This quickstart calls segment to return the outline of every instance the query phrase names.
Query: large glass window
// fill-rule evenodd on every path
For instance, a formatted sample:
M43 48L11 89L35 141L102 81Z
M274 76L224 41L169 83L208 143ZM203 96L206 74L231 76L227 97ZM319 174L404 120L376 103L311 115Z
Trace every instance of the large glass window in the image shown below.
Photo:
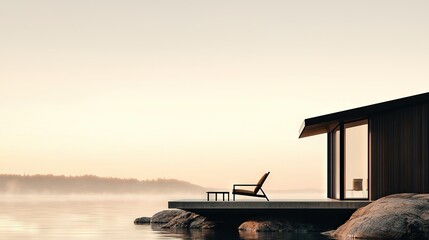
M345 198L351 199L356 198L368 198L368 124L367 120L343 125L345 128Z

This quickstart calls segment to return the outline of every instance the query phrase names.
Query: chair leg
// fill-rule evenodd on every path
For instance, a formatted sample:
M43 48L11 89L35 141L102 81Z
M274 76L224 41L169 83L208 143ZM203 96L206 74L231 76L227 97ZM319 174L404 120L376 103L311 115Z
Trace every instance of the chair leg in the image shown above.
M235 201L235 194L233 194L233 201Z
M261 190L263 194L267 201L269 201L268 197L267 196L263 190L262 191L262 187L260 190Z

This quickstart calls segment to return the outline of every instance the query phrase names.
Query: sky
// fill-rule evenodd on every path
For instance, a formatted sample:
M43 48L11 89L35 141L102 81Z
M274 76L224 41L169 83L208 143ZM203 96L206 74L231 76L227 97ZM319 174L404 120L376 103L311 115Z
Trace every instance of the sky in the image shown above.
M254 183L267 171L272 171L264 189L326 189L326 135L298 139L298 132L304 119L338 111L422 93L429 92L429 1L366 0L354 1L292 1L218 0L214 1L188 0L91 0L26 0L4 1L0 5L0 173L22 174L93 175L141 179L172 178L184 180L207 187L229 189L233 183Z

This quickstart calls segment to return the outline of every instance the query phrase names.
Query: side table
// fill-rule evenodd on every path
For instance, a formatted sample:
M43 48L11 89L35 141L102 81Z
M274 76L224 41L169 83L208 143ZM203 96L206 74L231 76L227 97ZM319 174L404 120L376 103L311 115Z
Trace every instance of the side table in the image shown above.
M227 197L227 201L230 201L230 197L229 192L219 191L210 191L208 192L207 193L207 201L210 201L210 196L211 194L215 195L215 201L219 200L218 199L218 195L222 194L222 200L225 201L225 194Z

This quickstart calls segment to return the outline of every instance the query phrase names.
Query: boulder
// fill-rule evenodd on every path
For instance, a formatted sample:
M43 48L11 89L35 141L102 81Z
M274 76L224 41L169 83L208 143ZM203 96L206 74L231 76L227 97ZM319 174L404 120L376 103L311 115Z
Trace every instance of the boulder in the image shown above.
M250 220L241 224L238 229L240 231L263 232L310 232L321 231L314 226L310 224L297 223L297 222L293 223L288 221L282 220Z
M244 222L239 226L238 230L241 231L263 232L276 232L281 231L287 226L285 226L280 222L276 221L260 220L250 220L245 222Z
M178 215L167 223L163 225L162 224L162 228L182 228L207 229L211 229L215 228L215 226L214 222L208 220L204 217L194 213L184 211L184 212Z
M151 218L149 217L139 217L141 218L137 218L134 220L134 224L150 224L151 220Z
M166 228L183 228L206 229L211 229L215 228L215 223L211 221L204 217L194 213L181 210L165 210L157 213L152 216L150 223L157 224L164 224L157 227ZM136 223L137 219L136 218L135 223Z
M384 197L368 205L357 210L350 218L347 222L330 234L334 237L344 238L393 239L429 239L429 194L423 194L406 193L402 194L397 194Z
M167 223L169 222L177 216L185 212L186 211L180 210L163 210L153 215L151 219L150 223Z

